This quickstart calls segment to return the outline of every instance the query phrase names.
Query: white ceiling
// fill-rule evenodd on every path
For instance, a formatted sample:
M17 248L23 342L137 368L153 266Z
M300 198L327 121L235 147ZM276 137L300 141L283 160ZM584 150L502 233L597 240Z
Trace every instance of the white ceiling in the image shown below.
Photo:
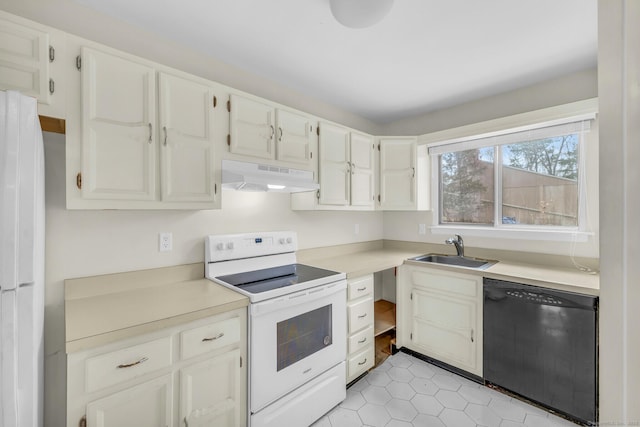
M352 29L341 26L331 15L328 0L158 0L152 3L147 0L77 0L78 2L191 47L222 61L275 81L299 92L380 123L420 114L522 87L596 66L597 46L597 0L396 0L389 14L379 23L367 29Z

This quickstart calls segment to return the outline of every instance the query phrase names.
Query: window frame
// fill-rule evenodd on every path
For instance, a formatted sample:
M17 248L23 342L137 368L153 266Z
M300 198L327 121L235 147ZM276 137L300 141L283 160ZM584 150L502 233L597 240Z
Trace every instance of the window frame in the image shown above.
M597 106L597 99L593 99L523 114L420 136L420 143L426 144L430 151L431 163L431 181L432 223L430 230L432 234L450 235L456 233L470 236L562 241L584 242L596 234L588 229L586 186L587 165L586 160L589 150L585 135L588 130L573 132L579 134L578 149L578 226L556 226L517 224L502 224L499 215L502 199L502 166L501 150L496 151L494 165L494 224L440 223L441 208L440 155L431 153L435 147L453 146L462 143L471 144L478 140L559 125L584 121L590 123L596 118ZM493 146L506 144L485 144L481 146ZM439 148L441 153L445 148Z

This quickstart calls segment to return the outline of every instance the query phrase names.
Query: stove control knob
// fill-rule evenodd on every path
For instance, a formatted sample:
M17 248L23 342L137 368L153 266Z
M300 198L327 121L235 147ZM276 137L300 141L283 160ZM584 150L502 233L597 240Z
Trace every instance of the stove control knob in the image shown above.
M227 242L227 249L234 249L234 244L233 242L229 242L228 244Z
M285 238L280 238L279 241L280 244L285 244Z
M287 237L286 241L289 245L290 244L292 243L292 239L291 237Z
M218 250L223 250L224 248L224 244L222 243L217 243L216 248Z

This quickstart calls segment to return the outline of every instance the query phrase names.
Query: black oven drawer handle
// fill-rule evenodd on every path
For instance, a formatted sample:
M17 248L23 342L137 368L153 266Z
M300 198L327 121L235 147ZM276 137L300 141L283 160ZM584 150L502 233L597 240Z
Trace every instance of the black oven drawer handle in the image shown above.
M213 337L205 338L202 339L202 342L207 342L214 341L218 339L223 337L224 335L224 333L222 332L217 335Z

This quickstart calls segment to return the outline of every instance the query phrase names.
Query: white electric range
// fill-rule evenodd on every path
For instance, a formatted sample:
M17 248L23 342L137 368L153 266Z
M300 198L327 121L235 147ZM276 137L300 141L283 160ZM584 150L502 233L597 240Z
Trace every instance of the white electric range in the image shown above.
M309 426L346 397L345 383L346 373L346 274L296 263L297 237L294 231L240 234L212 235L205 238L206 277L249 297L249 417L251 427Z

